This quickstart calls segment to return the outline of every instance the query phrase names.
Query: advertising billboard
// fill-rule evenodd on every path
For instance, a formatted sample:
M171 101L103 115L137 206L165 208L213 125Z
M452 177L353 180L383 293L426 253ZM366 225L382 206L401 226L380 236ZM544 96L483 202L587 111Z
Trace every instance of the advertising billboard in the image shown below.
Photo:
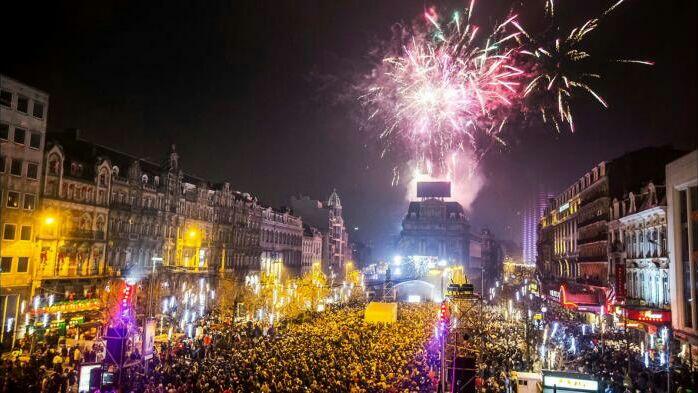
M422 198L445 198L451 196L451 186L450 182L442 182L417 182L417 197Z

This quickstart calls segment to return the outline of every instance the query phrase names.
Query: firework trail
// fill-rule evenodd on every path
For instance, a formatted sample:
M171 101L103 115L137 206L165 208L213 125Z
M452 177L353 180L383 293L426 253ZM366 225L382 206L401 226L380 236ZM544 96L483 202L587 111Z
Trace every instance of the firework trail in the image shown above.
M617 1L597 18L592 18L564 35L557 34L561 29L555 25L556 5L553 0L546 0L544 10L550 24L543 33L531 34L524 29L515 13L508 14L502 22L486 29L471 23L476 3L472 0L468 7L445 18L431 8L425 12L420 22L413 26L399 25L390 44L381 50L380 60L359 87L359 99L368 113L368 120L381 122L383 127L378 136L383 149L382 156L397 156L400 163L413 162L418 172L435 178L453 174L452 156L459 155L469 157L470 172L474 171L480 160L492 147L505 144L500 136L509 118L528 113L538 113L542 121L551 124L559 131L564 124L574 131L572 101L580 93L588 94L605 107L609 106L591 85L602 76L597 72L589 71L590 52L584 48L585 40L598 26L601 21L624 1ZM652 64L648 61L617 60L626 63ZM400 167L396 165L393 182L399 181Z

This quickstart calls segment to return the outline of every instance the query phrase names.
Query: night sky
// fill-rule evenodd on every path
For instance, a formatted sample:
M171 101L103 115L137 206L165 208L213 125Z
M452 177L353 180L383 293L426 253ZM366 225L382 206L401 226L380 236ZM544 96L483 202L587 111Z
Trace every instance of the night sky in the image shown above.
M303 194L325 200L335 187L341 195L349 227L359 226L353 238L372 243L380 256L399 232L400 219L406 209L405 188L391 186L392 163L379 160L377 150L359 130L354 103L332 99L345 93L324 88L321 76L347 76L347 68L361 69L375 40L387 37L393 22L412 19L435 2L398 0L350 1L121 1L12 2L4 5L1 73L50 93L49 130L78 128L87 139L156 161L163 159L171 142L176 144L186 171L216 181L229 180L237 189L251 192L268 204L283 206L291 195ZM585 97L576 103L576 134L561 134L538 127L513 127L508 134L509 147L489 153L481 167L487 183L469 210L474 227L490 226L498 237L519 241L523 201L541 187L556 192L570 184L594 164L647 145L669 144L688 150L696 148L696 1L627 0L595 33L591 43L596 52L619 58L639 58L657 61L654 67L615 65L606 71L599 89L611 106L606 111ZM576 24L600 13L611 1L589 0L557 0L561 20ZM504 1L480 0L478 12L487 15L489 7L500 7ZM540 9L541 1L529 0L526 12Z

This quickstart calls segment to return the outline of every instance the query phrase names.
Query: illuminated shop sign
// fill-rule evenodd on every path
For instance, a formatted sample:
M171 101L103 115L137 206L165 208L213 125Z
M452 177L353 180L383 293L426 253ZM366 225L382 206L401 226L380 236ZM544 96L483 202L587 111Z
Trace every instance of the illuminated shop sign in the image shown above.
M558 212L561 213L568 209L569 209L570 205L569 202L567 202L559 207Z
M581 391L598 392L599 388L599 384L597 380L575 378L570 376L552 375L543 375L543 382L544 388L573 389L576 391Z
M559 301L560 299L560 292L555 290L549 290L549 296L554 299Z
M627 309L626 312L627 318L633 320L645 322L663 323L671 321L671 312L667 310L641 310Z

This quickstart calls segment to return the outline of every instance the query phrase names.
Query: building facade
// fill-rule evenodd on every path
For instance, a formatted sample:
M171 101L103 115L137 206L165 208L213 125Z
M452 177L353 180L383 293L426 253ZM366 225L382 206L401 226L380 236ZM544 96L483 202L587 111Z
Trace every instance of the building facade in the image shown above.
M0 74L0 226L2 233L0 248L0 280L2 284L2 290L0 294L0 311L2 315L2 327L0 334L0 346L4 348L13 345L20 322L21 316L30 303L32 275L38 264L39 254L35 241L38 224L41 188L40 176L43 168L43 155L49 99L48 94Z
M669 262L667 244L666 200L662 185L658 187L651 182L636 193L631 192L621 200L614 198L609 214L610 219L608 231L609 262L615 275L610 280L615 289L616 301L621 304L627 318L642 324L647 315L653 316L653 323L667 323L671 321L669 275Z
M303 239L303 221L287 211L281 211L269 207L262 210L261 233L260 243L261 249L261 272L272 275L278 279L298 276L301 271L301 266Z
M671 295L672 323L675 337L682 341L692 355L692 360L695 364L698 361L698 316L698 248L698 151L694 151L666 165L666 180L669 251L670 262L669 271L669 279L672 290Z
M336 278L341 277L344 273L344 267L348 257L349 250L348 243L349 243L348 234L344 221L342 203L335 189L328 199L327 203L311 199L307 196L295 197L291 197L290 204L293 212L300 217L306 223L319 230L323 237L322 256L322 268L325 273Z
M302 243L301 270L301 275L310 272L314 264L321 265L322 261L323 237L319 230L306 224L304 228Z
M562 193L551 199L540 224L538 268L544 276L559 280L573 279L578 282L598 286L609 286L609 280L616 276L608 262L608 229L610 208L613 198L620 199L630 192L638 190L649 182L665 178L661 166L678 156L680 152L667 147L641 149L628 153L609 162L602 162L594 167Z

